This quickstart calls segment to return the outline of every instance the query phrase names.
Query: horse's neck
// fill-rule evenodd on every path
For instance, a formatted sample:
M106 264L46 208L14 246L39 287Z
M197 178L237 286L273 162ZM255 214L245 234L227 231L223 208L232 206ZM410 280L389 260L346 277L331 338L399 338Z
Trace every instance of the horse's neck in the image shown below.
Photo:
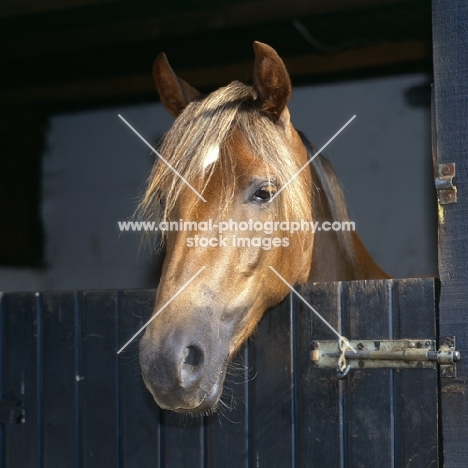
M357 280L362 279L380 279L389 277L372 259L357 234L353 231L344 231L340 235L345 237L340 240L336 231L331 231L316 230L315 235L311 269L309 276L309 281L317 282ZM313 200L313 215L314 221L318 221L318 227L325 221L344 221L339 219L333 219L327 199L319 177L312 170L314 187ZM348 246L349 251L345 251L344 245Z
M351 262L343 253L335 232L330 231L326 232L321 231L315 233L312 263L308 281L316 282L345 281L364 279L384 279L389 277L373 260L355 232L350 232L346 234L351 236L354 247L355 261Z

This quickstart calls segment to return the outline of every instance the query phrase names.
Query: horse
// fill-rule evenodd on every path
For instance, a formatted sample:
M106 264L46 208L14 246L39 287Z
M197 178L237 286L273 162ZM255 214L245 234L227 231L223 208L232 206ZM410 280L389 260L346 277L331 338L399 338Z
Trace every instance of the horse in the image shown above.
M174 226L162 232L166 251L152 318L139 343L140 365L144 382L159 407L181 413L208 414L219 409L228 365L246 339L253 334L264 312L281 301L290 291L289 285L311 281L328 281L389 278L373 260L354 231L314 230L305 228L315 222L350 221L341 186L330 164L292 125L287 105L292 91L290 78L284 63L273 48L260 42L254 42L253 86L236 81L204 96L174 73L164 53L158 55L153 68L153 76L162 103L176 119L161 143L160 154L163 159L157 157L138 211L147 219L156 217L163 226ZM299 220L302 229L281 229ZM191 229L179 229L187 222Z

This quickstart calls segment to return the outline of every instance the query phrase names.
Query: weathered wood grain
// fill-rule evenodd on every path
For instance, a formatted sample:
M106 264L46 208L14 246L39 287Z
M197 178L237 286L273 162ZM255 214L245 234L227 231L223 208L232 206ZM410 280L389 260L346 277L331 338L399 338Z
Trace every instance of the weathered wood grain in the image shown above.
M440 309L440 336L457 335L457 348L462 352L462 360L458 365L458 378L441 378L441 410L443 434L444 468L460 468L468 466L468 362L466 358L468 354L468 228L468 161L467 157L468 139L468 33L467 25L468 4L465 0L433 0L433 34L435 117L436 144L434 149L437 163L456 163L456 176L454 181L458 191L458 204L439 205L439 269L441 284Z

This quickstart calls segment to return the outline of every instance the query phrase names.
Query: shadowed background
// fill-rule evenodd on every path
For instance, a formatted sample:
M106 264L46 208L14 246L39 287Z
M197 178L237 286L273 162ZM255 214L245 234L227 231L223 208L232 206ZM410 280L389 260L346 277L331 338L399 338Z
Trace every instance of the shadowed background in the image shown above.
M355 113L358 118L325 150L343 183L357 229L374 258L394 277L436 275L436 225L430 138L431 24L430 2L417 0L393 1L362 0L317 2L245 1L165 2L76 0L34 3L27 0L22 2L4 1L0 9L1 52L3 67L0 94L0 291L100 288L154 287L160 263L158 257L145 250L138 253L139 236L135 233L119 233L117 222L130 219L154 159L146 146L116 117L119 112L149 140L154 141L171 126L172 119L159 103L151 78L152 61L161 50L166 52L174 69L185 79L205 92L236 79L250 81L253 62L252 40L261 40L275 47L290 71L294 88L290 107L293 123L320 147Z

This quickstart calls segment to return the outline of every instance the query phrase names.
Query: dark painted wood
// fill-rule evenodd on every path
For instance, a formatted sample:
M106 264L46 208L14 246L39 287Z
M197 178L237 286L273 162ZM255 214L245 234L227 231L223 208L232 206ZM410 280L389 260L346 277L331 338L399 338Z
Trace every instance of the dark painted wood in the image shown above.
M250 460L251 466L266 467L277 466L288 467L293 466L294 446L294 417L292 353L291 310L291 300L289 296L276 307L266 313L262 320L262 325L257 332L254 339L253 358L255 377L251 382L252 394L250 404L252 423L255 429L253 433L254 438L250 453Z
M468 161L467 157L468 139L468 3L464 0L433 0L433 42L436 144L435 148L437 164L454 162L456 166L456 176L454 181L458 191L458 203L439 206L439 268L441 284L440 313L440 336L457 335L457 348L462 352L462 360L458 365L458 378L441 378L441 405L444 463L447 468L468 467L468 360L468 316L467 312L468 296L468 211L467 207L468 193Z
M221 409L220 413L207 419L206 434L206 468L213 468L221 466L226 463L226 457L229 453L229 468L248 468L249 452L249 381L255 377L254 369L249 359L248 346L244 346L230 366L230 370L226 379L223 397L226 407Z
M117 337L118 312L117 305L117 293L113 291L83 292L81 306L81 371L78 376L82 389L82 400L81 404L82 418L82 468L119 467L119 450L120 442L118 409L120 404L120 396L118 392L119 377L117 355L118 346Z
M62 466L81 468L108 466L126 468L180 468L184 467L215 468L225 465L234 468L278 467L285 468L319 467L344 468L386 466L421 468L437 466L437 373L432 370L353 370L346 381L337 381L334 370L316 369L308 357L314 340L335 339L335 335L293 295L265 315L254 338L242 348L236 364L238 371L228 377L224 400L228 405L234 395L234 409L215 416L191 418L160 411L142 383L138 365L138 338L119 357L116 352L151 315L154 291L95 291L35 294L3 294L1 305L1 397L20 399L26 410L26 425L4 425L2 434L3 464L6 468L26 467L35 468ZM434 316L436 292L433 279L409 280L318 284L301 285L297 290L336 328L347 337L369 339L423 337L435 338Z
M79 416L77 409L78 393L78 387L76 368L76 321L76 294L72 292L43 293L43 376L44 452L44 467L79 467L79 462L78 446Z
M151 395L146 389L142 380L138 356L138 337L119 355L120 401L120 456L121 466L126 468L150 466L154 468L161 468L160 438L161 434L159 421L160 417L160 410L155 404ZM120 291L118 304L119 322L119 332L118 336L119 348L125 344L147 321L151 315L154 303L154 291L147 290L135 291Z
M334 370L317 369L308 360L313 341L336 338L307 308L301 306L299 322L299 369L303 386L299 386L297 426L299 433L300 466L360 467L389 466L406 466L424 468L438 465L437 396L437 372L433 370L418 370L364 369L351 371L346 381L336 381ZM352 340L365 339L435 338L436 287L433 279L316 284L301 286L304 297L340 332Z
M394 403L396 396L394 392L394 371L387 369L376 369L366 370L363 366L361 370L352 371L347 381L348 393L346 424L348 428L347 433L347 461L346 466L355 467L370 467L379 466L383 459L392 462L395 456L394 449ZM395 339L395 305L392 296L391 281L373 281L372 283L362 282L344 284L344 293L342 297L342 306L345 313L349 331L347 336L352 340L367 339Z
M162 438L163 468L177 468L186 466L196 468L203 468L205 455L205 423L204 418L200 416L196 417L175 414L171 412L163 411L161 416Z
M396 449L395 466L408 467L424 467L431 468L439 466L438 419L438 373L420 369L406 369L395 372L395 388L394 392L397 398L395 409L395 439ZM434 311L437 311L438 293L438 281L431 278L426 279L402 281L394 284L394 297L401 312L398 316L396 333L401 338L414 338L421 337L436 338L436 324L434 320Z
M43 436L42 405L42 391L40 375L41 355L39 348L41 329L40 297L32 293L4 295L2 299L2 313L4 317L3 387L2 394L3 398L19 401L25 411L25 424L4 425L4 457L6 468L21 467L42 468Z
M300 303L298 310L299 314L298 335L298 351L297 390L298 394L297 411L297 422L298 466L303 467L325 466L330 467L342 467L341 461L344 456L343 438L344 428L343 411L341 393L346 390L344 384L336 379L333 371L318 369L312 366L310 359L310 353L314 340L331 340L337 338L324 323L309 309ZM336 312L340 310L340 297L341 283L303 284L298 290L308 302L337 330L341 330L340 320L341 316Z

